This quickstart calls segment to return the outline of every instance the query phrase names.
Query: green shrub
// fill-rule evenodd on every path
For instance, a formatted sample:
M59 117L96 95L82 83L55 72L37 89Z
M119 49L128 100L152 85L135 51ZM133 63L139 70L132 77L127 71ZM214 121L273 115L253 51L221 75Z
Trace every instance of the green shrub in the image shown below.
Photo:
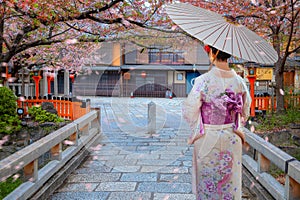
M61 118L55 114L54 114L42 109L41 107L34 106L28 109L28 111L29 115L31 116L33 120L40 123L49 122L53 122L57 123L62 122L65 120Z
M17 110L17 106L16 102L17 98L14 94L13 91L6 87L0 87L0 133L3 134L11 134L21 129L21 121L16 111Z
M285 113L277 114L279 113L267 113L267 114L264 118L260 117L257 120L259 124L256 128L256 130L263 131L270 131L276 129L278 129L287 128L289 124L296 123L300 123L300 113L298 109L294 108L289 108L291 109L287 109Z
M13 178L9 178L5 181L4 182L0 182L0 199L3 199L5 197L14 190L20 185L22 184L22 181L19 179L14 180Z

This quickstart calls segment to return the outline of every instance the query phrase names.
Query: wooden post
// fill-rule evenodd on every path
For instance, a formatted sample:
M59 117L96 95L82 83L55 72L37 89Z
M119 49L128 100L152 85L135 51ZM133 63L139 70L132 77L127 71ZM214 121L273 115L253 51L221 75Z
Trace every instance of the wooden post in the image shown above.
M300 199L300 184L292 178L290 176L289 179L289 198L287 199L292 200Z
M259 173L268 171L270 167L270 160L263 155L264 154L259 153L258 156L258 171Z
M265 97L265 110L270 110L269 107L270 107L269 103L270 99L269 97Z
M35 159L35 160L31 162L25 166L24 167L24 175L26 179L30 179L33 178L32 182L33 180L33 182L37 180L38 178L38 159Z
M33 78L35 82L35 87L36 89L35 94L37 98L40 96L39 93L39 83L41 79L41 76L33 76Z
M59 116L61 116L61 102L60 97L57 97L57 100L55 101L56 103L56 109Z
M100 123L101 119L101 112L100 107L95 107L91 109L97 111L97 118L92 121L90 129L91 128L98 127L96 126Z
M61 155L62 151L62 145L63 144L59 143L58 144L52 147L51 150L51 155L53 159L61 160L62 158L62 153Z
M51 92L51 83L54 79L54 77L50 75L51 76L47 76L47 85L48 89L47 87L48 91L48 94L52 93Z
M76 145L77 147L78 143L78 132L73 133L71 136L70 134L69 140L75 144L73 145Z
M68 103L68 109L69 111L68 116L70 117L67 117L71 120L73 120L73 105L72 101L69 100Z

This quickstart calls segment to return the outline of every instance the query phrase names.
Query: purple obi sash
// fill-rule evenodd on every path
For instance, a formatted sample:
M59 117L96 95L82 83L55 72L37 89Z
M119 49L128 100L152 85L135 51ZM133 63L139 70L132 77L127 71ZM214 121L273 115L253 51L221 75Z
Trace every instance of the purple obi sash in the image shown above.
M233 128L237 129L238 127L238 114L242 112L243 102L241 93L236 94L230 89L226 89L224 94L210 102L203 102L201 107L200 109L202 118L202 122L205 124L218 125L234 123L235 127Z

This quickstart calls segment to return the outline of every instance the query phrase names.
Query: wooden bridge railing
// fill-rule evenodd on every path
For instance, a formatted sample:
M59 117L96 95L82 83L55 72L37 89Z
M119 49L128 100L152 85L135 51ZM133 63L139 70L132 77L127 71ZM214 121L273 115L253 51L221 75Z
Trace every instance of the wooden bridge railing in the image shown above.
M24 182L16 189L3 199L5 200L18 199L28 199L37 193L50 178L69 163L77 153L83 149L88 150L93 143L100 137L100 118L99 120L100 112L95 110L72 122L52 133L24 148L4 159L0 161L0 179L3 180L16 174L21 172L28 181ZM44 166L38 166L38 159L47 152L51 153L52 160Z
M19 108L23 108L24 110L24 115L25 117L28 113L28 108L35 106L40 105L44 102L49 102L53 104L55 109L57 110L58 116L66 119L73 120L77 119L84 115L90 111L90 101L82 101L84 102L78 101L74 101L73 99L69 98L61 98L57 97L59 98L47 99L20 99L20 97L17 101L17 104Z
M280 149L276 147L262 138L246 129L244 129L246 134L246 146L249 145L253 151L252 155L249 155L249 150L243 154L243 164L262 186L277 200L293 200L300 199L300 161L286 153ZM270 167L271 163L284 172L285 176L285 184L283 185L276 180L269 172Z

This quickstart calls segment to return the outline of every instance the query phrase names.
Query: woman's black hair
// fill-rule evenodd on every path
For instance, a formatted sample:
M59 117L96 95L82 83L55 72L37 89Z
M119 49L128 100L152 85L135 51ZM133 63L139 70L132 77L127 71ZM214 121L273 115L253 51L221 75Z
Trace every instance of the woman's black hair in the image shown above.
M231 55L222 51L219 50L211 46L210 47L211 49L213 54L215 55L217 54L216 60L217 58L217 60L226 61L229 57L230 59Z

